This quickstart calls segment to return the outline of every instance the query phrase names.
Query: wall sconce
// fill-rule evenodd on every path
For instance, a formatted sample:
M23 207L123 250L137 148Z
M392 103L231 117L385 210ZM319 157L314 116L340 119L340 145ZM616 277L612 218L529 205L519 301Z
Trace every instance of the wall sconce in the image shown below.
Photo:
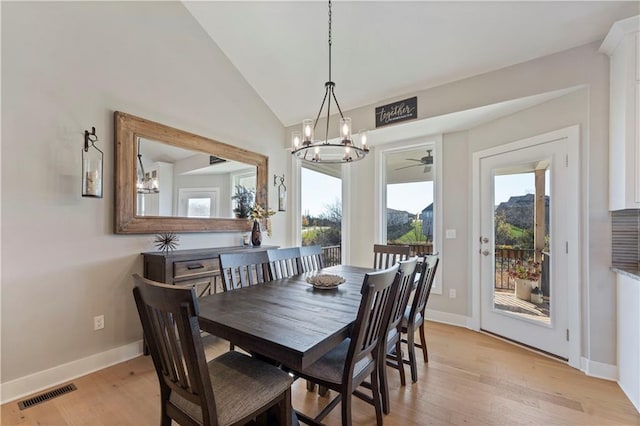
M103 194L103 152L94 145L98 140L95 131L95 127L92 127L92 132L84 130L84 148L82 152L82 196L87 197L102 198Z
M278 190L278 211L286 211L286 187L284 184L284 178L285 180L284 174L281 176L274 175L274 186L277 186ZM278 182L279 179L279 184Z

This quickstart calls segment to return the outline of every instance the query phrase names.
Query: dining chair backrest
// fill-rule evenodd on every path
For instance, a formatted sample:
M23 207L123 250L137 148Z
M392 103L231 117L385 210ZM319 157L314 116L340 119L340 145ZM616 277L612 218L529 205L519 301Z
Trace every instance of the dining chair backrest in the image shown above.
M411 309L409 315L410 321L416 318L416 315L420 314L424 320L424 313L433 284L439 261L439 253L424 256L420 271L421 275L417 285Z
M321 245L315 245L313 246L303 246L299 248L300 252L300 262L301 272L305 272L321 270L324 266L323 253Z
M198 318L198 305L194 287L177 286L158 283L143 278L136 274L134 278L135 285L133 292L145 336L160 383L161 387L177 394L186 400L201 407L203 424L217 425L216 405L200 333Z
M284 248L267 250L267 254L269 262L269 268L272 279L279 279L289 277L301 273L299 261L300 257L300 251L299 247L294 247L290 248Z
M418 258L415 257L408 260L399 262L399 270L402 275L401 275L397 293L392 308L387 330L398 329L403 318L414 283L415 276L417 271L417 266Z
M228 291L246 287L270 281L271 279L269 268L269 261L266 249L261 251L237 253L226 253L220 254L220 266L224 291Z
M390 245L374 244L374 263L373 265L374 269L385 269L390 267L400 261L408 259L410 255L410 246L406 245Z
M380 339L385 339L389 318L401 275L398 271L399 265L395 265L387 269L366 274L361 291L361 299L356 320L352 328L350 345L346 360L346 367L343 373L343 383L350 381L353 376L354 368L359 361L371 355L377 357L374 352L377 348Z

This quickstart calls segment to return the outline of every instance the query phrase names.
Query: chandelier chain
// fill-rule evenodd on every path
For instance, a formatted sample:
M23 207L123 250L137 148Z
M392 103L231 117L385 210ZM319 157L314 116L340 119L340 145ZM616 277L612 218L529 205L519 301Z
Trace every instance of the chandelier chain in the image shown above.
M331 5L331 1L329 0L328 5L329 10L328 11L328 34L329 56L329 81L331 81L331 58L332 36L332 16Z

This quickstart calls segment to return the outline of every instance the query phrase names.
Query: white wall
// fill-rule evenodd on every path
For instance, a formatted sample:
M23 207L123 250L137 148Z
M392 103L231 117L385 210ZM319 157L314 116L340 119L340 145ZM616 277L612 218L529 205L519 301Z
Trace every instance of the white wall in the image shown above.
M288 157L282 154L283 126L179 2L2 2L2 230L1 381L3 385L25 376L139 341L142 335L131 291L131 274L143 272L140 252L153 250L153 235L126 236L113 234L114 178L113 111L119 110L269 155L270 173L283 173ZM105 157L104 199L81 198L81 150L84 130L95 126ZM241 234L180 234L180 248L238 245ZM288 238L285 231L287 213L279 213L273 218L274 238L264 242L283 245ZM93 315L105 314L105 330L93 332ZM270 187L271 208L277 204L275 190Z

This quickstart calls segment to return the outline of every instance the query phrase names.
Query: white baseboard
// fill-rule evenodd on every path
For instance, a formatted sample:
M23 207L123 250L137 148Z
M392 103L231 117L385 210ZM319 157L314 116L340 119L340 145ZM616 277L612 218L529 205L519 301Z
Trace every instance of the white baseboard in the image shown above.
M607 364L594 361L587 359L589 358L581 357L581 363L580 368L586 375L598 378L614 381L618 381L618 370L616 365Z
M436 311L428 309L425 312L425 319L432 321L438 322L455 326L467 328L471 329L471 317L467 317L467 316L440 311Z
M74 379L136 357L142 354L142 340L135 342L81 359L77 360L4 383L0 384L0 403L6 403Z

